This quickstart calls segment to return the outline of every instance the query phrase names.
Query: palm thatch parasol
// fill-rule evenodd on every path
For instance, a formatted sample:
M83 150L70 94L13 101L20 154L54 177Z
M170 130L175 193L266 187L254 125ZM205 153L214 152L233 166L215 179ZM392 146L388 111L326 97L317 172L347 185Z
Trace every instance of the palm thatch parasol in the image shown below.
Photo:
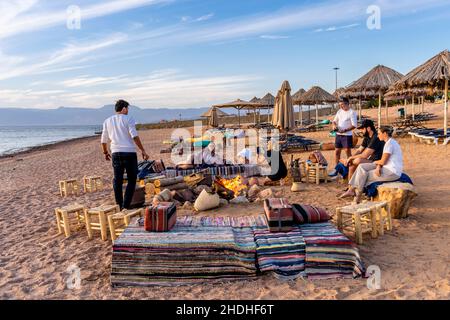
M259 103L250 102L239 99L237 99L237 100L223 104L214 105L213 107L218 108L234 108L238 110L238 115L239 127L240 125L240 111L241 109L250 108L256 108L261 106L261 104Z
M300 125L304 124L303 123L303 116L302 109L301 105L300 100L303 94L306 93L306 90L302 88L301 88L292 96L293 104L299 106L299 117Z
M335 103L338 101L336 97L332 95L325 90L318 86L313 86L310 90L303 94L300 100L300 103L304 105L309 105L307 106L315 105L316 109L316 123L317 125L319 121L318 116L318 106L319 104L330 103Z
M264 97L260 99L260 101L261 105L265 108L267 108L268 122L272 122L270 120L270 109L274 107L275 103L275 98L271 93L267 93Z
M402 74L388 67L382 65L378 65L363 76L345 88L345 90L341 95L350 98L369 98L378 97L379 102L378 115L378 125L381 125L381 107L382 95L388 90L390 86L403 77ZM359 112L361 117L361 103L359 103Z
M220 117L228 116L228 114L221 110L213 107L211 108L200 116L200 117L205 118L210 118L212 115L213 110L215 109L216 113L217 116Z
M423 64L416 68L392 85L391 89L396 90L403 89L426 88L430 89L443 84L444 98L444 133L447 133L448 127L448 84L450 77L450 53L447 49L443 51Z
M288 131L295 126L294 116L293 105L291 94L291 89L290 85L288 81L284 81L279 91L275 100L274 112L273 113L272 124L279 129Z

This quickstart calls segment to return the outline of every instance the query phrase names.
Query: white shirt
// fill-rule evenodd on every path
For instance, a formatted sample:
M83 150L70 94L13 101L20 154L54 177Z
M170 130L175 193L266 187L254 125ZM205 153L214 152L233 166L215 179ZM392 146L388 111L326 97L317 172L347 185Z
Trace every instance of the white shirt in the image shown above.
M136 149L133 139L138 136L135 126L135 122L133 118L127 115L121 114L117 114L110 117L104 121L103 126L103 130L101 138L101 143L108 143L108 141L112 141L110 147L112 153L122 152L135 153Z
M386 169L387 169L396 175L400 177L402 175L403 171L403 157L401 148L397 141L391 138L385 143L383 153L391 154L390 155L388 162L382 167Z
M336 115L334 119L334 121L337 125L338 130L343 130L348 129L352 126L356 128L357 126L357 114L354 110L350 108L349 110L345 111L342 109L339 110ZM341 133L337 132L337 135L352 136L352 131L347 131L349 132Z

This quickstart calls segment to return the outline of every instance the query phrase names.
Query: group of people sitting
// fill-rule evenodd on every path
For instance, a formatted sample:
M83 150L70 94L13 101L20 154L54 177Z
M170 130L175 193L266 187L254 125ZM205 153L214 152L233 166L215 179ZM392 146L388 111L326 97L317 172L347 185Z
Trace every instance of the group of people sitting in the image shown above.
M329 176L335 176L339 173L348 172L348 189L343 193L338 195L340 199L354 197L356 202L360 202L364 189L371 184L377 182L387 182L399 180L403 172L403 157L401 148L397 141L392 138L393 132L393 128L388 126L382 126L376 130L374 122L368 119L364 120L361 125L357 127L356 113L350 108L348 100L342 99L340 104L340 108L333 122L333 128L336 132L336 168ZM352 156L351 152L352 144L351 133L356 127L363 132L364 139L361 145ZM347 159L341 159L340 155L344 148L347 154ZM344 167L346 170L339 170Z

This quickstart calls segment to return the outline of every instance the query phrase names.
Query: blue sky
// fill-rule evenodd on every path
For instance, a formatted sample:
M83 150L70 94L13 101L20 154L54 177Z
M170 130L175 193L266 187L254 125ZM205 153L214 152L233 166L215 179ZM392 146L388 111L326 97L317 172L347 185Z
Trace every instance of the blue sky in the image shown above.
M283 80L289 80L294 91L319 85L331 92L336 88L333 67L339 66L339 86L347 85L379 63L405 73L450 46L449 30L450 0L339 0L333 1L201 0L0 0L0 107L57 108L61 106L74 107L99 107L121 98L144 108L171 107L203 107L240 98L245 99L276 92ZM371 14L366 11L373 4L380 9L381 29L371 30L366 25ZM73 22L66 10L75 4L81 11L80 29L68 28L66 21Z

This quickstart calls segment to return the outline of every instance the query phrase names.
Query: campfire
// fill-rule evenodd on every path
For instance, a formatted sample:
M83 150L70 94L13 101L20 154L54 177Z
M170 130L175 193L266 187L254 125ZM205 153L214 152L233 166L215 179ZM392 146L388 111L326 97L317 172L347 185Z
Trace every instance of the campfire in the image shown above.
M245 194L247 187L242 176L239 175L232 179L225 179L218 176L215 180L216 191L220 194L219 195L226 199L231 199Z

